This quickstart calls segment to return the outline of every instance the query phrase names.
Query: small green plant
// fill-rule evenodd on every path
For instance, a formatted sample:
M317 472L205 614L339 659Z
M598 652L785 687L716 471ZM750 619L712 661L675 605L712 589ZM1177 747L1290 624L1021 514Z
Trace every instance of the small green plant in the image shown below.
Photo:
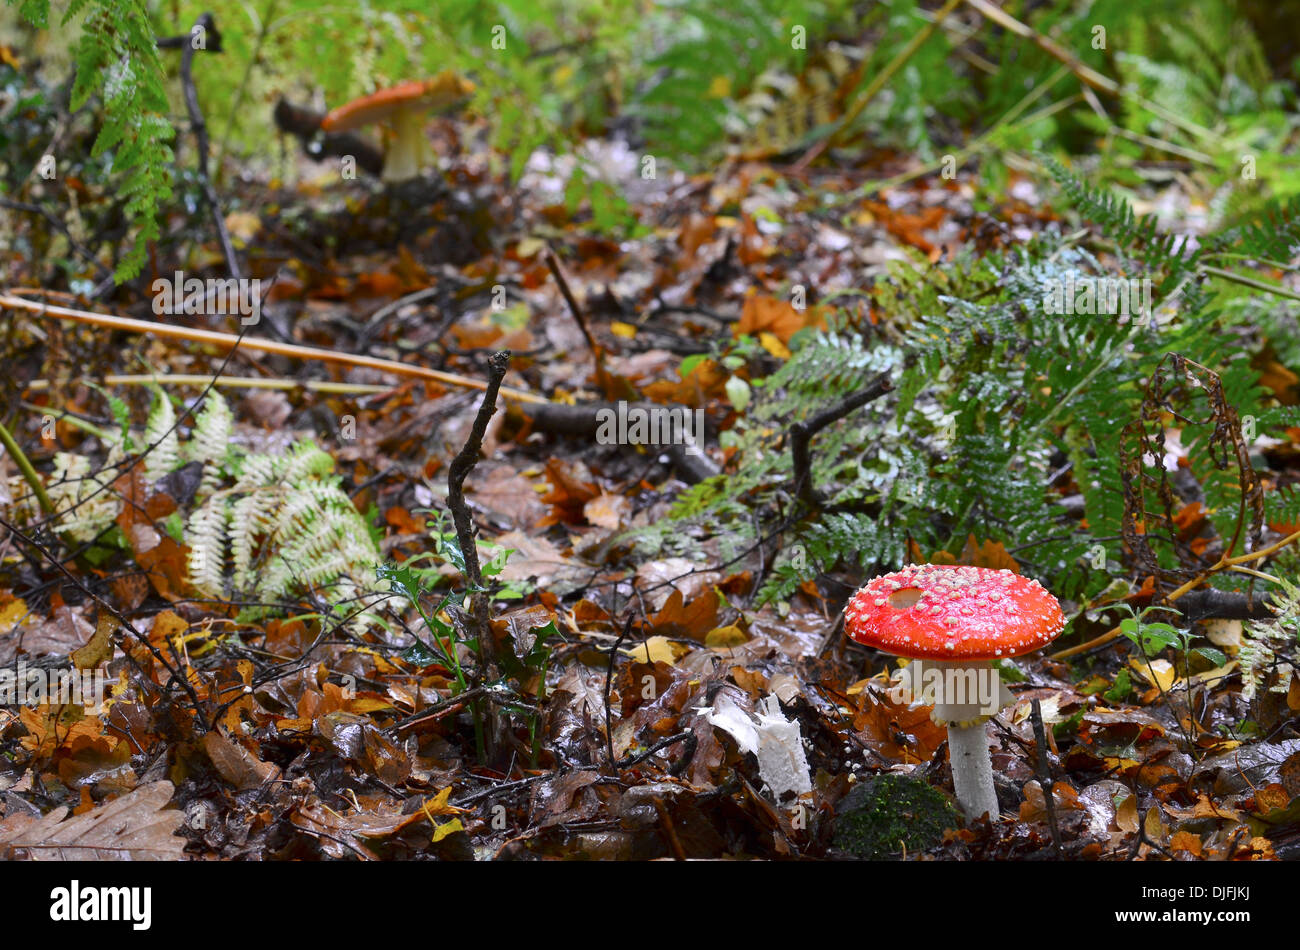
M1184 719L1184 714L1175 708L1158 672L1154 669L1153 660L1167 649L1174 649L1176 662L1181 657L1183 668L1183 681L1190 680L1190 659L1195 656L1217 667L1226 663L1226 655L1212 647L1191 647L1192 636L1191 631L1181 630L1164 621L1146 621L1150 614L1160 611L1182 615L1176 608L1164 606L1149 606L1137 613L1128 603L1120 603L1117 608L1129 614L1120 623L1121 633L1135 646L1145 662L1150 680L1157 687L1163 700L1173 714L1190 752L1196 748ZM1190 695L1188 700L1187 721L1191 722Z
M456 683L455 696L481 686L493 690L492 702L504 709L524 716L529 722L531 758L535 765L540 749L540 708L521 699L526 694L533 694L539 702L545 698L545 680L551 654L551 641L560 634L553 620L526 630L512 628L508 648L499 655L503 678L497 682L485 682L484 671L465 667L460 658L461 647L475 655L480 654L477 636L468 633L469 625L456 622L455 616L476 588L449 589L439 595L438 590L449 585L441 567L449 564L465 577L465 559L455 533L441 516L427 522L434 549L410 558L399 565L387 564L380 567L379 578L390 581L393 591L414 606L429 634L428 639L412 634L417 642L403 654L403 658L420 665L436 663L450 671ZM485 541L482 545L489 556L479 570L485 579L499 577L514 551ZM484 703L476 699L470 703L478 755L484 757ZM529 590L521 585L505 583L486 591L497 601L523 598ZM430 610L424 603L437 597L437 605Z
M1239 418L1253 418L1256 434L1295 424L1292 411L1269 407L1247 347L1224 349L1222 341L1251 311L1223 304L1271 289L1220 279L1204 265L1203 248L1249 256L1275 249L1276 231L1296 227L1296 208L1278 205L1266 219L1210 235L1192 252L1114 195L1085 184L1061 165L1045 160L1069 197L1096 226L1095 252L1083 236L1050 229L1011 249L960 253L942 269L919 257L892 265L888 279L871 294L876 320L871 327L847 312L831 320L825 331L800 331L789 344L791 358L746 385L747 402L722 444L736 450L731 470L680 495L669 517L635 534L642 546L689 556L705 538L716 538L723 560L770 544L759 600L782 603L803 583L842 568L893 569L905 562L909 541L922 550L958 553L969 537L1002 543L1021 565L1065 596L1092 596L1108 586L1124 563L1124 427L1140 416L1149 381L1171 353L1211 369ZM824 500L818 511L807 511L791 494L790 426L856 393L865 382L885 371L894 390L821 431L811 443L811 480ZM1109 275L1149 281L1150 300L1144 313L1057 312L1044 289ZM1188 460L1220 537L1232 537L1241 495L1237 479L1216 467L1215 454L1192 440ZM1266 503L1270 518L1300 511L1300 495L1272 492ZM755 359L739 342L717 359L732 373ZM1065 511L1060 485L1081 498L1086 524Z

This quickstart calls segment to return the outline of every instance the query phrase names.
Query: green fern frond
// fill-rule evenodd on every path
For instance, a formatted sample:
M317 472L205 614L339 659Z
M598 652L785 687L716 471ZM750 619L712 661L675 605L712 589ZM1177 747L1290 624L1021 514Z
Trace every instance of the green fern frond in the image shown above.
M144 461L145 473L149 481L155 482L181 465L180 443L176 424L177 420L173 405L165 392L155 385L153 404L147 419L145 433L145 443L148 448Z
M1275 615L1272 619L1248 621L1238 657L1242 675L1242 696L1248 700L1252 699L1263 686L1274 691L1287 691L1291 681L1291 674L1300 672L1300 587L1280 578L1282 590L1273 597L1271 605Z
M214 388L209 393L202 410L197 414L193 431L186 448L188 458L204 465L199 492L204 495L211 494L218 486L222 478L226 459L231 448L230 444L233 427L233 416L225 399Z
M125 198L124 211L137 229L129 249L119 262L114 277L120 282L137 276L145 262L148 242L159 238L159 207L172 196L172 154L169 143L174 133L167 118L168 103L155 35L144 0L71 0L60 21L64 27L84 14L80 37L74 50L75 75L70 97L70 111L77 112L96 94L102 99L101 126L91 153L94 157L113 151L113 168L123 175L117 190ZM49 28L49 0L21 0L18 11L37 28Z

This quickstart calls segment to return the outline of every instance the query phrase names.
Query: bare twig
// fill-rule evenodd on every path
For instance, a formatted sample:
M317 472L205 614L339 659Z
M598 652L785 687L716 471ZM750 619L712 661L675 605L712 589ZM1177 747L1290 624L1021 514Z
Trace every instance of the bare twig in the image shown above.
M694 732L687 730L660 740L641 752L617 762L616 765L619 770L627 769L647 759L667 747L676 743L694 739Z
M447 502L456 530L457 540L463 556L471 597L471 612L478 630L478 648L482 679L490 681L496 679L497 659L489 615L489 599L483 586L481 569L474 534L473 520L464 498L463 483L477 463L488 424L496 410L497 395L509 364L510 352L503 349L489 358L489 375L483 399L465 444L449 465ZM491 757L503 737L502 723L494 715L489 722L486 753Z
M810 509L819 507L820 501L811 483L811 462L809 452L809 443L814 434L893 389L888 373L882 373L859 390L836 405L792 426L790 439L794 476L794 492Z
M135 333L151 333L161 336L211 344L232 349L237 346L242 349L288 356L295 358L365 367L402 376L429 379L460 388L484 390L488 387L481 381L416 365L312 347L201 329L102 314L52 305L15 296L0 291L0 307L10 307L98 326ZM500 386L499 391L503 398L519 402L546 403L546 399L535 394Z
M1031 719L1036 743L1036 771L1040 788L1043 793L1050 831L1057 856L1061 853L1061 841L1054 800L1054 781L1051 777L1047 755L1048 753L1044 727L1039 700L1035 697L1032 701Z
M209 208L228 269L232 277L239 279L243 277L208 169L210 146L206 122L201 111L192 74L192 66L195 53L200 48L210 52L222 52L220 35L211 12L203 12L187 36L162 38L158 42L159 48L171 48L178 44L182 51L179 75L187 111L196 143L196 162L198 177L204 198ZM202 47L196 42L200 36L203 40Z
M557 257L549 246L546 251L545 261L556 281L567 304L582 333L588 347L592 354L596 364L597 379L603 387L606 376L603 348L596 343L589 329L585 314L574 296Z
M609 659L603 697L604 701L604 713L606 732L606 742L608 757L608 762L611 768L616 770L618 766L614 753L612 730L612 721L610 695L615 664L619 648L631 629L633 619L630 614L626 621L622 633L609 650Z
M466 691L446 698L394 723L385 729L385 733L394 734L419 723L434 719L438 719L464 705L465 703L485 695L489 691L483 686L477 686Z

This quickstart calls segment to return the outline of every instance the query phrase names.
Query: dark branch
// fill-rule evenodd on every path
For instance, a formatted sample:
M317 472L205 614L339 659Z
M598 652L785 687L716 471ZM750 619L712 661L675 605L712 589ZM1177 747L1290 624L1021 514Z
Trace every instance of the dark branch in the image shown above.
M203 50L210 52L221 52L221 37L210 12L204 12L198 18L192 31L185 36L160 38L157 42L159 48L181 48L180 80L189 119L196 143L197 171L204 199L209 208L230 276L239 280L243 275L230 238L216 193L211 183L208 168L210 146L206 123L200 108L192 73L193 58L197 50L196 41L199 36L203 37Z
M599 427L598 414L603 410L617 412L617 405L609 402L593 402L574 405L566 405L555 403L533 404L521 404L518 409L532 420L535 429L548 433L588 438L594 437ZM694 484L719 474L721 470L706 454L687 451L692 446L669 444L652 447L667 454L677 472L686 483ZM662 411L666 408L653 402L628 403L627 409L648 412L655 409Z
M463 493L464 481L477 463L488 424L496 410L497 396L510 361L510 351L503 349L489 358L489 373L486 390L466 443L449 465L447 502L455 526L458 544L462 552L466 569L466 577L471 593L471 612L477 627L481 678L488 681L495 680L497 667L496 652L490 623L488 597L483 587L481 569L474 534L473 520ZM501 722L497 717L491 717L488 752L490 756L499 743Z
M1212 618L1268 620L1273 618L1274 614L1259 597L1250 598L1246 594L1209 589L1190 591L1176 601L1177 608L1190 620L1199 620Z
M350 133L322 133L320 128L324 113L293 105L281 98L276 104L273 115L277 128L298 138L301 144L303 153L318 163L326 158L350 156L354 157L359 168L376 177L382 174L384 159L383 153L362 138Z
M820 507L820 500L811 484L811 465L809 446L812 437L818 432L893 389L888 373L883 373L857 392L846 398L837 405L816 414L804 422L795 423L791 428L790 438L794 477L795 495L811 508Z

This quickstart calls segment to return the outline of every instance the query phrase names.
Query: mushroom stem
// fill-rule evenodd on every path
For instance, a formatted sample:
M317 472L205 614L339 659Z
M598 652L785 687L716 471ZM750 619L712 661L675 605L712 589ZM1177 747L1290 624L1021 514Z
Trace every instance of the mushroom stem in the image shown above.
M948 725L949 751L955 792L963 810L972 820L987 812L995 821L999 815L986 734L987 721L1012 699L987 659L961 661L915 661L914 689L920 686L922 697L934 703L933 721Z
M424 130L421 111L413 108L404 108L397 111L391 120L394 136L386 154L382 180L388 183L397 183L415 178L420 174L425 147Z
M995 821L1000 813L994 786L991 762L986 733L986 719L970 724L951 723L948 727L949 753L955 793L961 807L969 819L975 819L986 813Z

